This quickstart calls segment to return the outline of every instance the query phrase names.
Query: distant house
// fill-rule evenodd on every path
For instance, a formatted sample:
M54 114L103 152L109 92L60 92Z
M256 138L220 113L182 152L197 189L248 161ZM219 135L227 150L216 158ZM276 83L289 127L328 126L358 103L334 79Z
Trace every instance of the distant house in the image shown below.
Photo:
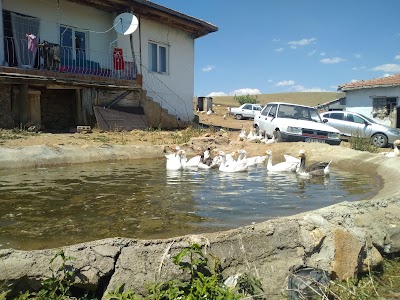
M194 94L194 40L219 29L209 23L146 0L60 0L54 1L0 0L0 31L2 35L0 42L0 127L7 128L37 126L48 131L67 131L82 125L93 126L100 123L104 129L130 129L138 127L177 127L192 121L194 117L192 98ZM116 16L125 12L133 12L139 21L138 29L131 35L118 34L114 29Z
M346 104L346 97L341 97L343 98L339 98L320 104L314 107L321 111L343 110L345 110Z
M373 119L379 123L393 127L400 128L400 73L392 76L352 82L339 86L338 91L346 92L346 110L360 113Z

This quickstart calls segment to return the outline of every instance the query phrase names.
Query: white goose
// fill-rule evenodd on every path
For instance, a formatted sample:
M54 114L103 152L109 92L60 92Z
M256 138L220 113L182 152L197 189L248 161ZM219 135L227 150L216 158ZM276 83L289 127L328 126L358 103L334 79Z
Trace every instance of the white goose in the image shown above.
M190 169L197 168L199 163L200 163L201 157L201 149L202 148L198 147L198 155L197 155L193 157L188 160L186 156L186 152L183 150L181 150L181 157L182 157L181 161L182 163L183 169Z
M247 153L245 149L243 149L236 151L239 153L238 162L245 162L248 167L251 167L256 166L265 162L266 158L266 156L259 156L247 157Z
M279 172L295 172L298 164L299 164L299 162L291 161L286 161L273 165L272 162L272 152L271 150L267 150L266 153L268 158L267 165L267 169L268 171Z
M254 128L250 128L250 131L248 135L247 136L247 141L250 142L258 142L263 138L259 133L258 136L255 132L255 129Z
M325 176L329 175L330 171L330 165L332 161L332 159L328 162L319 162L306 166L306 157L305 152L303 149L299 151L300 163L299 167L296 171L298 175L305 177L318 176Z
M398 157L400 156L400 152L399 148L400 144L400 140L395 140L393 143L393 151L387 152L384 153L384 156L389 158Z
M246 130L243 126L239 135L239 139L240 141L244 141L247 137L247 135Z
M221 164L219 168L219 171L224 172L240 172L247 171L248 168L246 164L241 162L233 162L229 164L227 164L226 159L226 153L222 151L219 151L219 155L221 158Z
M166 169L168 170L175 171L183 169L183 163L182 165L183 155L183 150L178 150L175 156L174 154L165 155L167 159L166 164Z

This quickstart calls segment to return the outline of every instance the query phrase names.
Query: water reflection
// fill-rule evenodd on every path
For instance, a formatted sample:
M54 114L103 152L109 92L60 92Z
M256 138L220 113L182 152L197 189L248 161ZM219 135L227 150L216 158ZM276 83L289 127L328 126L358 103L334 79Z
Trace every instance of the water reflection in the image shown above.
M0 171L0 248L34 249L52 247L109 237L122 236L145 239L170 237L183 234L207 232L237 227L280 216L289 215L337 203L344 200L351 201L369 198L379 185L378 181L368 175L356 174L333 170L329 178L317 178L305 179L289 173L269 173L263 168L255 168L246 173L221 173L215 170L166 172L164 160L141 160L121 163L108 163L11 171Z

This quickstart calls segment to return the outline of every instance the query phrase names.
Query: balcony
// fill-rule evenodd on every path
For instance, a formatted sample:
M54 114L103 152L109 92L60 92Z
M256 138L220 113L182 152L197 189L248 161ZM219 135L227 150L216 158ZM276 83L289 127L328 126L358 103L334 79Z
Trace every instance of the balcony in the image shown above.
M4 60L0 72L41 76L49 77L57 79L62 79L78 81L88 81L94 83L121 85L135 85L140 81L141 76L137 74L137 69L131 55L119 48L110 47L108 53L104 53L81 48L74 48L47 42L43 42L33 45L28 43L28 39L22 39L18 40L11 37L4 37Z

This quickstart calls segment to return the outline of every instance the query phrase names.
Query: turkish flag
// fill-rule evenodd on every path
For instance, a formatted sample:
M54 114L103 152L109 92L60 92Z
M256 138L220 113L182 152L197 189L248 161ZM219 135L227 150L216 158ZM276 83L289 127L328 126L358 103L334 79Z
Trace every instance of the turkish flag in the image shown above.
M114 65L114 69L117 70L124 70L124 65L123 52L121 48L114 48L113 57Z

